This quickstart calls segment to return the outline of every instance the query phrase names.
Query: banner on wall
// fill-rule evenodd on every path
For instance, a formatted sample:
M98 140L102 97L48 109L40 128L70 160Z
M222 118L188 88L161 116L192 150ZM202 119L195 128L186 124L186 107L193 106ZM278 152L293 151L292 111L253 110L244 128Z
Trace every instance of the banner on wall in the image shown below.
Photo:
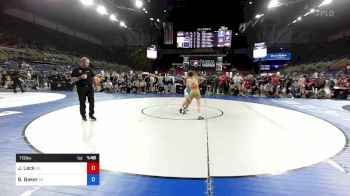
M164 43L165 45L169 45L173 44L173 23L169 22L165 22L163 23L164 35Z
M196 60L190 60L189 66L190 65L192 67L194 67L198 68L196 67L209 68L215 68L216 62L215 64L215 60L207 60L200 59Z
M292 54L290 53L268 53L266 57L259 60L264 61L290 61L292 57ZM259 61L257 60L259 59L255 59L255 62Z
M186 70L189 66L189 57L183 57L183 66Z
M216 70L217 71L222 71L223 67L223 57L217 57Z

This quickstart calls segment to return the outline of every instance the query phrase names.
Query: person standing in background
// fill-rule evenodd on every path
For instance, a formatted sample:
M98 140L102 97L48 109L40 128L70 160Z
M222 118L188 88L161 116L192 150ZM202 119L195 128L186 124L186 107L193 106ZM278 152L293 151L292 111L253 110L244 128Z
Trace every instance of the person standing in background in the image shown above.
M350 76L350 62L349 60L346 64L345 74L348 76Z
M80 66L72 70L71 78L72 82L76 84L77 88L77 92L79 97L80 107L80 112L83 121L87 121L86 116L86 97L88 97L89 107L89 116L91 120L97 120L94 116L94 92L93 83L95 75L93 71L89 66L89 59L85 57L82 57L80 61Z
M20 70L18 69L14 71L11 77L13 82L13 85L14 93L17 93L17 89L16 91L17 86L19 86L21 90L22 93L26 92L23 89L20 79Z

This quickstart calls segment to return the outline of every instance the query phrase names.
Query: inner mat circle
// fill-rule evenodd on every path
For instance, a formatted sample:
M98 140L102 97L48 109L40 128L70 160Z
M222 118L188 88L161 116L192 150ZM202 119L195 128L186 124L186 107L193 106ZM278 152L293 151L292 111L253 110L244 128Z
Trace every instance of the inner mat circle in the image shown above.
M161 119L176 120L198 120L198 114L197 109L195 101L193 104L186 113L187 114L181 114L179 110L180 110L181 106L180 104L168 104L152 106L147 107L142 109L142 111L141 111L144 115L152 117ZM213 107L207 106L202 106L201 109L201 115L206 119L210 119L219 117L223 115L223 111L219 109Z
M185 178L207 178L209 168L211 176L220 177L245 176L267 174L274 174L310 166L328 159L334 156L342 150L346 144L346 138L342 131L328 122L306 114L291 110L259 104L235 101L212 99L203 100L204 109L214 107L225 112L221 117L208 120L166 120L147 116L141 113L142 109L158 105L162 106L169 105L169 107L157 108L165 112L172 105L179 105L183 102L183 98L140 98L136 99L128 99L104 101L95 103L97 122L89 121L85 122L81 120L78 105L61 109L40 117L28 125L25 131L26 140L37 150L44 153L100 153L100 169L140 175ZM189 111L195 109L194 104ZM176 112L169 109L169 113Z

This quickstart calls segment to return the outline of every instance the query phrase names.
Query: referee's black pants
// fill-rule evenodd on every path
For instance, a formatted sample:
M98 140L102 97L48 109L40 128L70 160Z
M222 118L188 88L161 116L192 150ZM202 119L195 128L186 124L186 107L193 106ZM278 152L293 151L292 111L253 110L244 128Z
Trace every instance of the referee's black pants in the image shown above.
M89 116L93 115L94 113L94 90L92 86L89 86L85 87L77 87L78 97L79 95L80 109L80 113L82 117L86 117L86 97L88 98L89 106Z
M19 79L14 79L13 82L13 86L14 92L18 92L16 90L17 86L19 86L21 90L21 92L24 92L22 85Z

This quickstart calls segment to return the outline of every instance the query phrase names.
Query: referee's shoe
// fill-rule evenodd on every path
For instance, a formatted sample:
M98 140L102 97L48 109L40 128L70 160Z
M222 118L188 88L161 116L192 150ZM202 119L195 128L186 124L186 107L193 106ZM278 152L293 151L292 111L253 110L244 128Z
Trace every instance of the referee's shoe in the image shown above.
M93 116L95 115L89 115L90 120L96 121L97 119Z

